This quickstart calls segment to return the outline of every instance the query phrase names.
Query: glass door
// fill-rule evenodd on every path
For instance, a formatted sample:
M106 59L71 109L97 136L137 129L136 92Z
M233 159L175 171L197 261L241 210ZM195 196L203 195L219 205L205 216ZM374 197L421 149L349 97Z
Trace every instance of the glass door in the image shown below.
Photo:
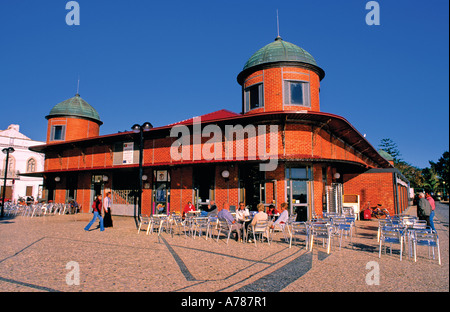
M307 221L308 219L308 181L296 180L290 180L289 183L289 191L288 191L290 207L290 214L297 214L297 219L295 220L302 221Z
M310 218L309 213L310 194L311 190L310 185L310 176L311 178L310 168L305 166L301 166L297 167L290 167L286 168L286 179L287 183L286 187L286 191L289 208L290 215L296 214L297 216L296 221L306 221Z

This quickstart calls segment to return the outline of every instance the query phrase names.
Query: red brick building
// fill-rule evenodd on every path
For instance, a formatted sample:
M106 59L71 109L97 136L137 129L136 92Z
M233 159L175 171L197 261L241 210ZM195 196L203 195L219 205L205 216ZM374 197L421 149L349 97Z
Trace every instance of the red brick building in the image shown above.
M167 212L181 211L190 200L200 208L213 199L218 205L229 204L235 207L241 200L254 209L258 203L279 205L288 201L291 213L298 212L304 220L326 211L335 211L356 201L361 209L381 204L393 214L407 209L409 183L388 159L384 157L343 117L320 111L320 83L325 74L310 54L301 48L277 37L275 41L258 50L247 62L236 80L242 87L242 112L238 113L222 110L170 125L153 128L143 132L142 177L142 213L151 214L161 210ZM140 135L132 131L99 136L99 128L102 123L95 109L78 95L53 107L48 116L47 144L31 148L46 155L44 176L46 199L61 202L74 197L83 207L83 211L89 211L94 195L108 190L113 193L114 214L135 215L140 182L139 177Z

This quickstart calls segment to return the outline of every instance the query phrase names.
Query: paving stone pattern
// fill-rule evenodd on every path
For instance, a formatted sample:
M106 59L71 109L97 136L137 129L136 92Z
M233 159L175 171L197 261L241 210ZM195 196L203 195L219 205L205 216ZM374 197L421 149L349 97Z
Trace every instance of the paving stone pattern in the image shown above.
M378 259L378 244L376 239L377 221L357 221L357 230L353 240L353 249L346 241L341 249L335 244L329 256L322 245L315 245L312 252L307 252L303 241L295 242L291 248L282 239L281 233L276 233L272 245L240 243L230 239L228 246L224 237L218 240L206 240L204 236L196 239L175 233L173 237L167 233L147 235L144 230L138 234L133 217L114 217L114 228L108 228L102 233L95 225L87 232L83 230L93 214L77 214L40 217L18 217L0 220L0 292L93 292L120 292L124 291L145 292L335 292L449 292L449 259L448 222L435 221L440 235L442 266L435 260L429 259L427 247L420 248L417 263L404 254L403 262L399 260L398 246L394 246L392 256L389 252ZM372 273L373 267L366 267L373 260L379 267L380 285L368 285L365 278ZM79 285L69 285L74 273L74 267L65 267L73 261L79 265Z

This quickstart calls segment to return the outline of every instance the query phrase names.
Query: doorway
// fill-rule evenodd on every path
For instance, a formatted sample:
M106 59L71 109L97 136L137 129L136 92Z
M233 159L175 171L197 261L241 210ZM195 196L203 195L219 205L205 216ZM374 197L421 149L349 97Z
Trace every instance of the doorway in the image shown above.
M239 166L239 200L244 202L249 209L250 210L256 211L258 203L265 203L265 173L259 170L259 164L244 164Z
M203 165L201 166L195 166L193 169L193 192L194 204L198 210L208 205L210 201L215 199L215 165Z

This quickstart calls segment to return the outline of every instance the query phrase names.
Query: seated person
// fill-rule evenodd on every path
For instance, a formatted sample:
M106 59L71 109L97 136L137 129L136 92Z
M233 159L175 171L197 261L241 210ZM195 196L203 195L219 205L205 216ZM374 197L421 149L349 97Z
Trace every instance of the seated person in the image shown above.
M254 216L252 221L250 225L255 226L257 222L262 221L268 221L268 215L264 212L265 208L263 204L261 203L260 202L257 206L258 213ZM267 239L268 237L267 233L268 231L267 229L263 235L263 237Z
M78 203L73 199L70 202L70 209L69 213L73 214L78 213L79 207Z
M273 204L271 204L268 209L267 212L269 219L272 218L277 214L279 214L279 212Z
M259 221L268 221L268 216L264 211L264 205L261 203L257 205L257 207L258 213L254 216L252 221L251 224L253 227Z
M247 218L250 216L249 210L246 208L244 203L240 201L238 210L236 212L236 220L239 222L243 222Z
M201 214L202 217L208 217L213 215L217 215L217 207L214 200L211 200L208 205L207 208L203 208Z
M193 205L191 201L188 201L187 205L184 208L182 216L184 220L185 216L186 218L187 213L191 211L195 211L196 209L194 205Z
M235 238L236 240L237 241L241 239L241 233L242 225L237 222L231 214L229 210L229 204L225 203L223 208L219 211L218 216L219 220L226 221L227 221L229 225L231 225L230 229L233 233L234 231L237 233Z
M286 203L282 203L281 206L281 213L280 215L275 222L271 222L270 227L272 229L276 228L276 227L280 229L285 226L285 225L288 221L289 215L287 210L288 204Z

